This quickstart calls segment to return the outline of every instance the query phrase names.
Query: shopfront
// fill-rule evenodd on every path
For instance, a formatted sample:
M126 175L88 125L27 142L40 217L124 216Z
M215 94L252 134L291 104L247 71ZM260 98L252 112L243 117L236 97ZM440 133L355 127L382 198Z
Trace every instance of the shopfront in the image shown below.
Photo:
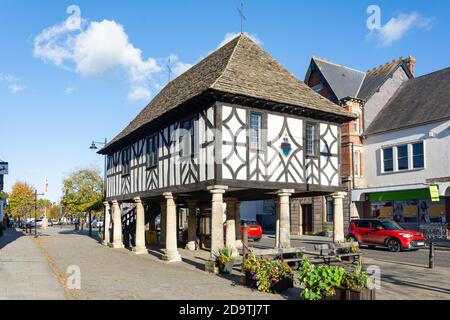
M447 223L450 209L449 204L449 197L440 195L439 185L431 185L424 187L424 184L411 189L402 189L392 190L392 187L383 189L384 188L356 190L352 194L353 201L358 200L360 208L363 208L362 216L368 218L389 219L397 222L406 228L411 229L417 229L419 225L433 223ZM365 201L364 205L361 205L361 200Z

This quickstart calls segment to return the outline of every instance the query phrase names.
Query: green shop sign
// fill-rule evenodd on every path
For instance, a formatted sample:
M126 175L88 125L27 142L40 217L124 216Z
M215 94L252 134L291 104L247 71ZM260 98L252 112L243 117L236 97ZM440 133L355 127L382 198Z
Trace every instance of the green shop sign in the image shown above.
M369 193L369 201L372 202L394 201L413 200L423 200L430 199L433 201L440 201L439 194L439 190L437 185L432 185L428 187L430 188L407 190L405 190L382 192Z

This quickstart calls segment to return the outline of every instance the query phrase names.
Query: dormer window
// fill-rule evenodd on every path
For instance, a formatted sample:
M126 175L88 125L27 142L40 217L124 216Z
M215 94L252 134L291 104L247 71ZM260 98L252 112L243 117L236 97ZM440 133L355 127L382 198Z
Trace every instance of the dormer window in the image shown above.
M316 85L311 88L316 92L319 93L321 92L323 88L323 84L321 83L320 83Z

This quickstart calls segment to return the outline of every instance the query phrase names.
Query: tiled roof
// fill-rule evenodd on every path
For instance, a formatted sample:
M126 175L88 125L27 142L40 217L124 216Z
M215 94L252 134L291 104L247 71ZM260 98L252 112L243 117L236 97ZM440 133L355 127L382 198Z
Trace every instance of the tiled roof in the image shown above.
M127 127L108 144L107 148L171 110L177 108L185 102L210 90L244 96L270 102L323 112L350 119L354 117L342 108L318 94L284 68L247 36L240 35L208 56L168 84L137 116Z

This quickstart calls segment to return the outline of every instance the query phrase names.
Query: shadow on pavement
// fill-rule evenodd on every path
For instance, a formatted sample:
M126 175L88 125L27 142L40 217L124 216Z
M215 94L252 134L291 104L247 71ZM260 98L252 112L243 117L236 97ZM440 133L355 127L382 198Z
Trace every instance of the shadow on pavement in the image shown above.
M22 232L20 232L15 229L11 228L6 228L8 229L4 230L4 233L2 237L0 237L0 249L1 249L6 246L12 242L13 242L19 238L25 236Z
M418 283L404 280L400 280L398 279L394 276L383 276L381 281L385 281L399 286L404 286L417 288L430 291L448 294L450 294L450 289L442 288L425 284L421 283Z

